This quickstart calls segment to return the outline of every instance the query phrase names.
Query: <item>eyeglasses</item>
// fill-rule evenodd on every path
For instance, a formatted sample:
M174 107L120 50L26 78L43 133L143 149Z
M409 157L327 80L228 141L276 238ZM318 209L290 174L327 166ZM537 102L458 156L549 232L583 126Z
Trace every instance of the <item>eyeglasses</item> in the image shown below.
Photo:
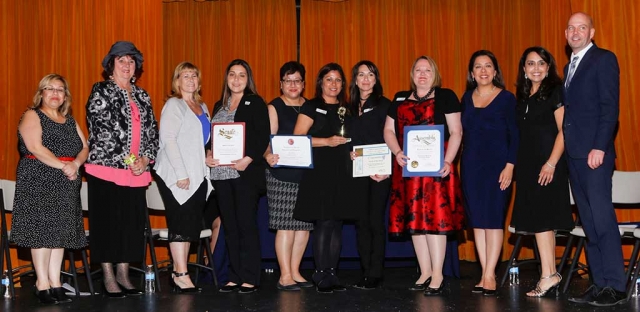
M66 90L63 88L44 87L42 90L51 92L52 93L65 93Z
M288 79L284 80L282 80L283 84L288 85L301 85L303 81L299 79L292 80Z

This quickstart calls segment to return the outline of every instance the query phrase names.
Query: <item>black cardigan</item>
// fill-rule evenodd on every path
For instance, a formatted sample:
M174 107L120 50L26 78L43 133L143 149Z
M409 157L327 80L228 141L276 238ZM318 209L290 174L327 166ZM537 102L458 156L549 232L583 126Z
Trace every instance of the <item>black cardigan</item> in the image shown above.
M261 192L266 191L266 182L265 175L266 163L264 160L263 155L270 141L270 126L267 106L263 99L257 94L245 94L241 99L236 111L234 119L235 122L245 122L245 155L253 159L245 171L238 171L241 177L247 181ZM223 106L221 101L217 101L213 107L212 116L214 116ZM207 143L207 148L211 149L211 144Z

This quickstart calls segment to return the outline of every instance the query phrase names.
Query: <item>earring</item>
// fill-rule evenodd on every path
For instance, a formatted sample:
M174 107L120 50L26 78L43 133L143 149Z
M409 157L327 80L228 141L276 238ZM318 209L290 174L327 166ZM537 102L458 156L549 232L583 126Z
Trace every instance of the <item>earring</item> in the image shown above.
M548 71L545 76L545 78L548 77Z
M475 77L472 76L472 81L475 81Z
M136 79L135 75L134 77L131 78L131 83L135 83Z
M525 81L527 78L528 80L528 78L527 74L524 74Z

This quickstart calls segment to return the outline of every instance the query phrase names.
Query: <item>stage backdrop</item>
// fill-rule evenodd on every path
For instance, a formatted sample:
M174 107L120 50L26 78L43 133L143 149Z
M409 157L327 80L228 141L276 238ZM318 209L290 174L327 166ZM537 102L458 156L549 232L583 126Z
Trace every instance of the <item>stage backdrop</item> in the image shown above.
M203 97L210 108L220 96L224 70L231 59L244 58L252 66L259 93L268 101L279 95L277 70L284 62L295 59L297 54L296 6L294 0L237 0L202 2L190 0L164 3L160 0L139 0L134 2L123 0L99 1L69 0L4 0L0 5L0 61L5 72L0 77L0 93L4 98L0 110L0 177L14 180L18 160L16 131L20 117L30 103L39 81L46 73L57 72L68 78L73 98L73 114L86 134L84 106L92 84L102 79L100 63L112 43L118 40L132 40L144 55L144 73L138 84L150 93L157 118L169 92L173 69L180 61L191 61L201 68ZM637 137L640 112L635 102L639 95L640 80L633 80L632 75L640 71L640 61L634 56L640 48L639 23L640 3L633 0L610 1L606 0L355 0L336 2L301 0L300 37L300 60L307 67L306 96L313 96L315 75L320 67L329 62L341 63L348 76L352 65L363 58L374 61L380 69L386 97L392 97L395 92L408 89L410 68L417 55L430 55L435 59L442 74L444 87L453 89L459 96L463 95L469 57L476 49L490 49L497 55L508 89L513 93L519 56L525 48L534 45L544 45L555 55L561 69L566 63L564 29L571 12L584 11L594 16L597 44L617 54L621 70L620 130L616 139L617 165L618 170L640 170L640 144ZM459 249L461 260L476 260L473 242L464 233ZM620 221L640 220L640 212L618 211ZM152 217L153 227L164 226L164 217ZM503 259L511 252L512 243L505 239ZM521 257L531 257L531 250L523 250ZM160 256L166 258L166 249L158 250Z

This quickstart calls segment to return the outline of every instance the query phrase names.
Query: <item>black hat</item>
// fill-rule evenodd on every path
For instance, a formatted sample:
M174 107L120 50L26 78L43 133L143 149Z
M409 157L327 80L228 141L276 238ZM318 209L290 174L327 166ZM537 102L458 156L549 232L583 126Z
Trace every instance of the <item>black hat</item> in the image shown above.
M137 69L142 68L143 58L142 54L135 46L132 42L126 41L116 41L111 47L108 53L104 58L102 62L102 65L106 72L108 64L111 59L116 56L121 56L128 55L132 56L135 60Z

